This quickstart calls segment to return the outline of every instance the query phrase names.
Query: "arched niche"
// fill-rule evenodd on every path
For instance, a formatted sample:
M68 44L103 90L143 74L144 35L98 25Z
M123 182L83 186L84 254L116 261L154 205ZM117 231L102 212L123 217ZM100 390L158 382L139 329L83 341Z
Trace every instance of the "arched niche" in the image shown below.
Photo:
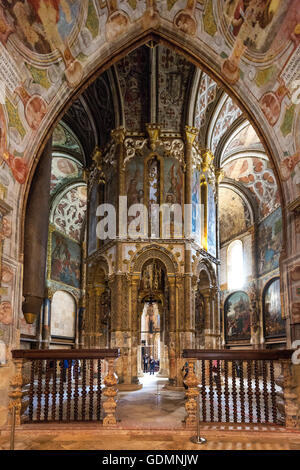
M71 294L65 291L59 290L54 293L52 300L51 307L51 336L54 337L75 338L76 328L76 312L77 308L75 299Z
M240 342L250 342L251 335L250 322L250 300L248 294L243 291L237 291L232 294L225 300L224 307L225 335L225 339L227 343Z
M173 255L166 249L162 247L150 246L152 247L146 247L135 254L132 260L131 265L131 272L137 273L141 273L143 265L149 260L153 259L157 259L161 261L165 267L167 274L175 274L178 270L178 264Z
M265 339L277 338L286 336L286 321L282 317L281 305L280 286L280 281L279 277L271 279L264 288L263 293L263 319L264 335Z

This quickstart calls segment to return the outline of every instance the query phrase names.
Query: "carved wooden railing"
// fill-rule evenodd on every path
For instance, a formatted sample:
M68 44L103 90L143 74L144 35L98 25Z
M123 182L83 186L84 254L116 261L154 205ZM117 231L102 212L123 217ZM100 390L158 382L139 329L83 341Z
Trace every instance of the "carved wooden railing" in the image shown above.
M184 366L188 369L184 382L187 386L185 407L187 414L185 422L187 427L192 427L196 425L197 402L199 398L200 420L204 422L249 423L271 423L275 425L283 425L290 428L297 427L299 423L299 411L296 393L292 378L292 368L291 357L294 350L197 350L187 349L182 352L186 362Z
M118 349L96 349L86 350L46 349L44 350L12 350L12 356L15 362L16 374L11 382L10 403L10 408L15 408L16 425L20 425L23 422L61 422L94 421L103 422L103 426L116 426L115 410L116 411L117 378L114 371L114 360L119 357L120 353ZM103 367L107 373L103 379L102 375ZM106 398L102 405L102 393ZM104 416L102 421L102 408ZM107 363L103 364L104 359Z

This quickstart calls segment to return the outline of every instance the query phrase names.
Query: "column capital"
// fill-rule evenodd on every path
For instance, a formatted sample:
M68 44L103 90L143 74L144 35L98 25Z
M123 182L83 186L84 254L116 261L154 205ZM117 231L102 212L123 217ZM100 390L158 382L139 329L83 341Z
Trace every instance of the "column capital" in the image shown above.
M209 169L210 165L214 159L214 155L210 149L202 149L201 152L202 163L201 164L202 171L205 172Z
M111 130L111 136L117 145L118 144L122 144L125 138L125 128L123 127L118 127L118 128Z
M149 138L150 144L150 148L154 151L156 147L156 145L158 141L160 136L161 126L155 123L146 123L145 125L147 133Z
M186 142L187 143L191 145L193 144L199 132L200 131L196 128L191 126L186 125L184 129L185 138Z
M216 179L216 181L219 185L223 179L225 175L224 170L221 168L215 168L214 171Z

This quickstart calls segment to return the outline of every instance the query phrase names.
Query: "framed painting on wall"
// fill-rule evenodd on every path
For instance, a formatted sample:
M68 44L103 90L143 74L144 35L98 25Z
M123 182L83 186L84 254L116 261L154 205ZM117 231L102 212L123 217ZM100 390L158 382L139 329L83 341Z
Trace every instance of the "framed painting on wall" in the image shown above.
M233 341L244 340L250 340L251 335L250 324L250 303L248 295L242 291L237 291L229 296L226 300L224 306L225 330L225 336L227 342Z
M266 286L264 290L263 297L263 304L264 326L264 334L266 338L282 337L286 335L285 321L282 317L281 309L280 288L280 282L279 277L270 281Z

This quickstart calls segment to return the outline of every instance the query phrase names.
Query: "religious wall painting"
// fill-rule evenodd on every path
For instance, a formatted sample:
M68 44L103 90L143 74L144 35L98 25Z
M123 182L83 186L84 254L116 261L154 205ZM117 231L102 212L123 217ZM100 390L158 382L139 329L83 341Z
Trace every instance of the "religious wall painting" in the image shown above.
M212 185L208 183L207 188L207 212L208 216L207 233L207 250L211 255L216 256L216 208L214 192Z
M237 291L228 297L225 302L224 307L225 331L226 341L230 342L234 341L245 340L250 340L251 333L250 324L250 301L248 296L245 292L241 291Z
M200 199L200 173L198 169L194 169L193 173L192 186L192 233L196 240L201 241L201 222Z
M226 158L228 155L236 153L238 151L244 151L247 149L253 149L257 150L264 151L263 145L261 143L253 127L249 124L244 127L233 137L229 138L223 151L222 160Z
M296 197L300 195L300 147L294 154L290 156L286 155L280 163L280 167L281 179L285 182L289 181L290 182Z
M223 61L222 68L223 74L232 85L240 78L239 64L242 56L245 54L255 60L259 57L267 58L265 54L275 56L287 46L288 41L295 41L295 37L299 34L297 28L300 20L299 7L297 0L288 0L283 2L271 0L263 2L238 0L234 1L228 0L224 3L219 0L219 11L224 13L220 19L223 31L232 48L230 56Z
M183 204L183 185L184 177L183 173L182 168L178 160L171 158L165 158L164 161L164 203L171 204Z
M6 165L8 166L15 180L20 184L24 184L28 173L28 168L27 163L24 158L15 155L9 151L8 137L7 132L7 125L4 112L4 107L0 105L0 162L1 166Z
M54 231L50 232L51 242L51 262L50 279L76 288L80 288L81 264L81 249L80 245L72 240L67 238L59 232Z
M85 3L83 3L78 0L27 0L23 1L17 0L1 0L0 6L4 24L5 27L11 29L9 34L14 45L27 57L29 61L33 58L42 62L44 59L38 57L41 55L46 56L47 60L50 62L60 57L64 62L65 66L65 75L69 85L73 87L79 83L82 77L83 72L81 64L73 57L70 47L77 37L79 30L79 24L82 19L85 7Z
M258 227L258 267L259 275L265 274L279 267L279 260L282 243L282 220L281 209L279 208L261 222Z
M144 160L141 158L135 157L127 164L126 169L126 175L125 179L126 183L127 196L128 208L134 204L143 204L144 200Z
M231 189L226 187L220 186L219 191L219 216L220 238L220 244L224 243L229 240L246 231L251 226L251 218L248 206L242 198L241 196Z
M264 333L266 338L285 336L286 332L285 327L285 321L282 317L281 309L280 286L280 279L275 279L268 283L268 284L264 290L263 297L263 303L264 325Z
M50 188L51 194L54 194L59 187L65 185L69 181L82 177L83 173L82 168L77 162L70 158L62 157L52 157L51 178L50 184Z
M53 146L53 147L57 147L65 149L67 151L76 152L74 153L80 154L82 153L81 148L79 144L71 132L63 125L59 123L55 128L53 132L52 142Z
M265 217L271 213L280 203L280 198L278 188L273 170L270 165L269 161L263 158L255 157L249 158L238 158L224 165L223 169L226 177L233 179L242 183L251 191L258 204L259 216L261 218Z

